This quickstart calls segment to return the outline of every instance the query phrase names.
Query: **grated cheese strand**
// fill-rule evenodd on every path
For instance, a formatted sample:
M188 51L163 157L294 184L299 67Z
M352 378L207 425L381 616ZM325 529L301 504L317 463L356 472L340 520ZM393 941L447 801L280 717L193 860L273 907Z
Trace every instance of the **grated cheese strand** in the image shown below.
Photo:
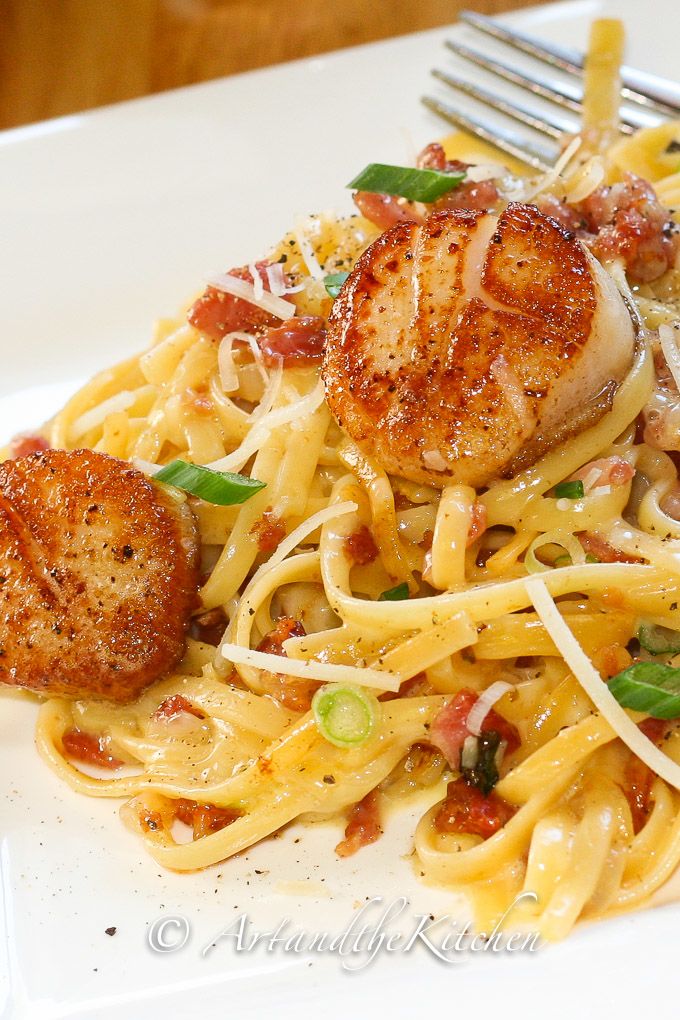
M575 678L581 685L595 706L618 736L630 749L633 753L661 778L680 791L680 766L644 735L611 693L606 683L602 680L561 615L545 584L540 578L532 577L525 582L527 592L544 626Z
M324 277L324 271L320 265L310 242L306 235L306 225L304 220L298 220L295 226L294 235L304 261L311 277L316 280L322 280Z
M69 430L69 440L74 443L84 435L105 422L106 418L111 414L128 410L135 402L135 394L126 390L115 394L84 413L73 421Z
M283 320L290 318L296 313L295 305L263 289L262 296L258 298L253 284L228 274L217 274L207 278L207 283L214 288L246 301Z
M507 692L514 689L512 685L504 681L496 681L487 688L479 697L472 707L468 715L466 724L469 731L473 736L480 736L482 724L493 707Z
M363 668L340 664L321 663L314 660L305 661L288 658L273 654L261 652L225 641L220 648L221 655L230 663L250 666L267 671L325 683L349 683L382 691L398 692L401 681L401 677L367 667Z

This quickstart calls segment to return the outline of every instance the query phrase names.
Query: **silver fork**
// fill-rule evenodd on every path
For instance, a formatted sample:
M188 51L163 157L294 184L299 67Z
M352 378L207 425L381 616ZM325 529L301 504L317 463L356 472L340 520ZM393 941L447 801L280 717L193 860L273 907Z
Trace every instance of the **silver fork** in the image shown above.
M566 80L553 80L520 69L468 46L449 40L446 47L458 57L541 100L545 100L567 113L567 117L532 109L450 72L433 68L432 75L446 86L550 139L553 144L547 145L508 127L473 117L432 96L422 97L424 105L449 123L473 134L539 170L549 170L560 152L559 140L577 127L570 115L581 113L584 93L579 83L584 67L584 55L578 51L549 44L509 28L501 22L470 11L462 11L459 18L478 32L557 70ZM622 70L622 104L620 129L623 134L632 134L640 128L670 117L680 117L680 84L625 66Z

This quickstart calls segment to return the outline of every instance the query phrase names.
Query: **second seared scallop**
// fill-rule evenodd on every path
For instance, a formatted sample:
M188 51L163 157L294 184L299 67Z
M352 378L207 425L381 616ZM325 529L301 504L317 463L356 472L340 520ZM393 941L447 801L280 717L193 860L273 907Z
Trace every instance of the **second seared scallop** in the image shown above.
M441 486L453 481L480 487L500 476L509 476L538 459L542 453L597 421L610 407L615 390L631 366L635 337L628 311L609 275L576 238L534 206L512 203L498 216L467 210L435 213L422 224L402 222L381 235L362 255L333 306L323 369L328 402L339 424L389 472L411 480Z

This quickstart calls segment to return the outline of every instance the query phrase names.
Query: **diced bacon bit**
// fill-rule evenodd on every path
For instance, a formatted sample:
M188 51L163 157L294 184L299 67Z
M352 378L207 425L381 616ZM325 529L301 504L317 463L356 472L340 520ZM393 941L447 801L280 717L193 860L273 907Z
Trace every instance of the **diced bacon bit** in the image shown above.
M434 203L433 208L438 211L443 210L465 209L469 210L488 211L493 210L499 202L499 192L493 180L489 179L481 182L464 182Z
M390 701L398 698L411 697L418 697L433 694L434 690L428 680L425 672L419 672L413 677L405 681L401 684L398 692L385 692L379 696L378 700L383 701Z
M356 566L364 566L374 561L377 557L379 552L372 535L368 527L363 525L360 529L345 538L344 549L347 556Z
M359 191L354 194L354 201L361 214L367 219L383 230L386 230L400 222L407 221L422 223L423 218L410 203L395 196Z
M260 552L271 552L275 550L286 535L286 527L284 521L279 517L269 508L261 515L249 532L257 537L258 548Z
M258 341L265 363L272 367L280 358L284 366L293 365L310 365L320 362L323 356L326 340L326 321L320 316L293 316L282 325L268 329Z
M444 148L439 142L432 142L426 146L419 154L416 159L416 167L422 169L430 169L442 172L460 172L466 170L471 164L456 160L447 160Z
M660 203L651 183L627 171L622 181L597 188L582 202L570 207L553 196L540 199L539 208L578 236L601 262L622 258L629 276L639 282L650 282L660 277L675 264L680 244L680 239L669 210Z
M615 676L631 665L633 660L630 654L626 648L618 643L614 643L603 647L597 650L593 656L592 663L605 681Z
M87 764L111 770L116 770L122 767L124 763L119 759L112 755L108 749L109 743L108 738L94 735L74 728L64 733L62 737L62 745L64 753L68 757Z
M636 834L642 829L648 818L651 808L651 792L655 777L655 773L635 755L631 754L625 769L623 791L630 806L633 822L634 830ZM664 737L669 726L669 721L656 719L650 717L639 724L639 729L653 742L658 745Z
M265 692L285 708L295 712L304 712L309 711L314 693L321 687L321 682L289 677L284 674L276 674L263 671L260 677L260 682ZM275 628L265 636L258 646L256 650L286 657L286 653L282 646L289 637L302 637L306 633L302 624L291 617L281 617L276 622Z
M460 766L460 756L463 745L470 733L467 727L467 720L471 710L479 695L470 689L462 689L437 714L430 728L429 741L441 750L451 767L457 770ZM481 725L481 732L496 731L506 744L506 753L511 754L520 747L521 741L517 728L492 708Z
M436 831L440 833L455 833L476 835L486 839L498 832L516 812L516 808L506 802L493 791L487 797L478 789L468 784L462 777L449 783L447 789L447 795L435 815L434 824Z
M493 179L480 182L464 182L432 205L435 210L449 209L468 209L486 211L494 208L499 200L499 193ZM448 160L441 144L434 142L423 148L415 163L419 168L436 170L442 172L463 172L471 165L457 160Z
M487 529L487 523L488 517L486 505L476 501L472 506L471 521L467 539L467 547L471 546L476 540L482 536Z
M635 475L635 468L626 460L617 456L603 458L590 462L571 475L569 480L589 481L586 493L600 486L611 485L616 486L625 484L631 481Z
M220 606L216 608L203 613L192 620L191 629L192 637L201 642L215 646L219 645L221 641L228 622L224 612Z
M181 404L185 409L192 410L200 414L207 414L213 411L213 404L206 390L197 389L189 387L185 389L181 396Z
M161 831L165 828L162 816L159 812L141 807L138 814L141 826L148 831Z
M434 535L433 531L431 529L427 529L423 534L423 538L418 544L420 548L427 552L431 551Z
M377 841L382 834L380 814L380 796L378 790L373 790L351 808L348 817L348 821L345 831L345 837L335 848L337 854L341 857L351 856L361 848Z
M205 719L205 714L181 694L174 694L164 699L153 714L152 719L160 721L165 721L169 722L178 717L183 713L189 714L199 719Z
M11 459L17 459L48 450L50 446L46 439L37 434L24 433L15 436L10 440L9 447L9 454Z
M220 808L210 804L201 804L195 801L181 798L174 802L175 815L176 819L192 828L194 840L210 835L223 829L242 816L242 812L235 808Z
M568 231L575 234L579 231L587 228L587 222L583 215L575 209L551 194L546 194L536 203L541 212L555 220Z
M641 282L649 282L656 279L673 266L678 250L678 237L669 210L660 203L651 184L628 171L622 181L613 185L599 188L583 201L581 207L588 222L588 229L596 235L590 246L600 261L623 258L628 272L633 278Z
M305 635L305 630L302 624L293 618L283 616L276 621L274 629L264 636L256 650L270 654L280 655L285 657L286 653L282 646L285 641L292 637L301 637Z
M600 536L591 532L583 532L576 535L579 541L586 554L594 555L598 561L605 563L627 563L631 564L644 562L640 557L630 556L615 548Z
M276 326L280 323L280 319L245 300L223 292L209 285L203 295L193 304L188 314L188 320L191 325L214 340L221 340L226 334L236 331L260 331L265 328ZM252 277L249 266L230 269L228 275L252 283ZM270 282L266 272L268 261L262 261L255 264L265 290L270 292Z
M395 508L396 512L401 512L413 508L416 504L412 503L410 499L407 496L400 492L396 492L394 498Z

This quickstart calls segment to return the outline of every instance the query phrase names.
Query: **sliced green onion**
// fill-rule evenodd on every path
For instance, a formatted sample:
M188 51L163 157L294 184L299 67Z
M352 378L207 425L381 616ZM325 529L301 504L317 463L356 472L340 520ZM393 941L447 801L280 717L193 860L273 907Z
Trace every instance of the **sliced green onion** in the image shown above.
M598 563L602 562L598 557L591 553L587 553L585 557L585 561L587 564Z
M561 554L554 560L553 565L555 568L568 566L572 566L572 560L570 555L566 554Z
M461 774L469 784L478 788L486 797L490 794L499 779L498 754L501 743L501 736L496 730L486 730L481 733L479 737L473 739L476 743L476 753L469 747L466 755L461 757ZM467 738L464 747L469 742Z
M156 473L153 479L176 487L200 498L209 503L222 506L241 504L245 502L266 486L263 482L243 475L216 471L206 467L189 463L181 460L175 460Z
M662 719L673 719L680 716L680 670L665 664L648 662L640 662L628 667L609 681L609 689L616 699L623 707L646 713L655 718Z
M398 601L407 599L409 596L409 587L406 582L402 582L394 587L384 591L379 596L378 601Z
M584 498L585 493L583 481L578 480L576 481L567 481L559 483L555 487L555 495L557 499L561 498L574 500Z
M464 172L455 172L447 173L434 170L403 167L376 163L371 163L348 184L348 188L375 193L399 196L409 200L430 203L458 187L466 176Z
M349 276L349 272L338 272L340 273L329 274L325 276L324 281L325 288L330 297L336 299L343 285Z
M329 684L319 689L315 694L312 701L312 709L317 727L324 738L337 747L352 748L363 744L371 735L375 728L380 707L376 697L368 694L360 687L342 684Z
M680 653L680 632L667 628L647 623L642 623L639 628L637 637L642 648L654 655L670 654L674 655Z

